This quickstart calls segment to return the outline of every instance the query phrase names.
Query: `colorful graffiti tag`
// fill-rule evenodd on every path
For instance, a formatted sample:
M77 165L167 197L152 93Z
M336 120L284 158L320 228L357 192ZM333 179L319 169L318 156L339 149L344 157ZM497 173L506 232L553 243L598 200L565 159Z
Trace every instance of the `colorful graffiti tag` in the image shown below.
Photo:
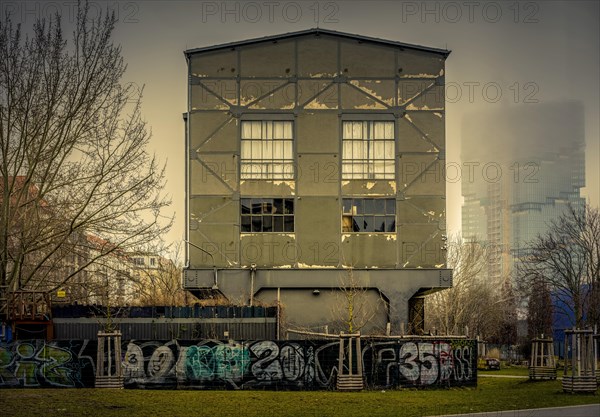
M8 345L0 345L0 387L78 387L93 386L95 371L96 342L82 341L66 341L46 342L39 340L31 341L18 341Z
M274 341L270 340L248 341L226 341L210 340L192 341L170 340L166 341L123 341L123 369L125 386L129 388L264 389L291 389L310 390L335 388L338 371L339 340ZM476 384L476 343L470 340L377 339L362 338L360 347L366 386L372 389L399 387L455 386ZM65 341L48 343L32 341L21 341L0 347L0 387L21 387L40 386L73 387L93 386L96 348L96 341Z

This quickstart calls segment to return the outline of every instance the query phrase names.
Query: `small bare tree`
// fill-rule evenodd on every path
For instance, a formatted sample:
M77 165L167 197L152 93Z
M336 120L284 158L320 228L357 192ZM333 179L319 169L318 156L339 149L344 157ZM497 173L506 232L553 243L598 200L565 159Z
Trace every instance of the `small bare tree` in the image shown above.
M333 324L339 326L344 331L350 333L354 333L362 330L370 321L374 319L378 312L378 307L383 306L385 302L379 297L375 302L369 295L369 289L364 287L357 278L352 267L347 269L340 273L340 278L339 287L334 291L337 299L332 308Z
M0 288L11 290L34 289L49 291L56 289L104 258L131 250L155 239L169 229L173 219L161 217L161 210L170 203L163 195L164 169L147 150L150 135L140 112L141 96L135 96L135 89L123 85L122 78L126 68L119 47L113 44L111 38L117 19L112 13L90 20L87 4L78 6L73 37L69 43L64 39L60 15L49 21L40 20L35 24L32 36L24 38L19 25L14 26L8 14L0 22ZM90 245L88 236L96 236L108 244Z
M535 282L543 282L553 294L557 311L574 318L572 324L580 328L600 323L600 215L599 210L588 205L576 206L570 204L561 215L550 223L547 232L540 235L527 246L526 253L519 262L518 273L520 285L526 291L533 288Z

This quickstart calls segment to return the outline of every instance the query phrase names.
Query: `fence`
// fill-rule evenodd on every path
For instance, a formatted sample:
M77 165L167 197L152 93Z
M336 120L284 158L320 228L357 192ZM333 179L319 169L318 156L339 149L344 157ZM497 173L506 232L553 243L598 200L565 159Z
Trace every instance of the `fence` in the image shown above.
M126 388L205 389L271 389L320 390L335 389L339 363L339 339L327 340L299 340L295 341L265 340L223 341L206 339L202 340L123 341L121 347L124 384ZM359 348L362 361L365 388L370 389L413 387L440 387L476 385L477 346L475 340L442 338L361 338ZM93 387L96 370L97 340L70 340L46 342L42 340L29 340L0 345L0 387Z

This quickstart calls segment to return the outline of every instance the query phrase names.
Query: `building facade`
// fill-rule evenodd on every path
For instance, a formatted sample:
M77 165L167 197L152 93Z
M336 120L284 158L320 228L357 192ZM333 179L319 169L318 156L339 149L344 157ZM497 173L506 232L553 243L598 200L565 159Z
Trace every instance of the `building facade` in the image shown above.
M188 108L184 116L186 123L186 249L185 288L200 297L224 296L232 304L280 304L287 327L318 331L417 332L422 328L424 295L451 286L453 272L445 267L445 184L441 174L445 157L444 69L449 51L318 29L293 33L184 51L188 66Z

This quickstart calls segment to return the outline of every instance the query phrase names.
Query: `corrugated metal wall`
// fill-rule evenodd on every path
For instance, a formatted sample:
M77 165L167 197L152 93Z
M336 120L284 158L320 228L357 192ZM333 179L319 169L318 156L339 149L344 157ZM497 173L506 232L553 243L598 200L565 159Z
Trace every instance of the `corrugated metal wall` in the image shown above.
M163 318L124 318L114 319L115 326L121 330L123 340L157 340L180 339L194 340L199 339L211 339L224 340L229 338L238 340L245 339L275 339L277 335L277 319L272 317L268 318L211 318L207 319ZM101 318L55 318L54 323L54 338L58 340L81 339L96 339L98 331L104 328L107 319Z

